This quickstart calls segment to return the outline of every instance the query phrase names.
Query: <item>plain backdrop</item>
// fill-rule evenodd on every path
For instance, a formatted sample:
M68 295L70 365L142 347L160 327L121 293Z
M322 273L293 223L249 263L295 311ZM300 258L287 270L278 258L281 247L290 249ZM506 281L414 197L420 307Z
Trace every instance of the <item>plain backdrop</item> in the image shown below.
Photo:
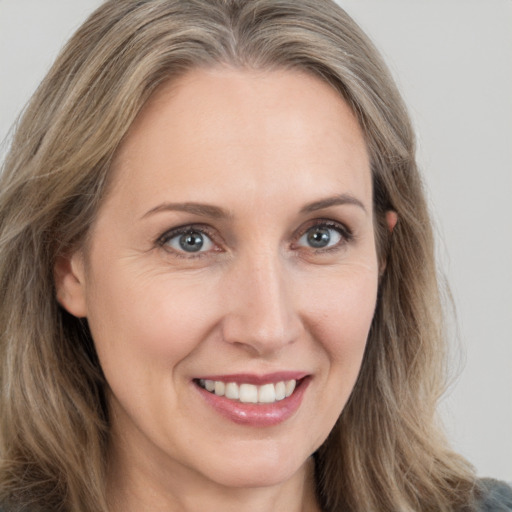
M512 0L338 0L369 34L384 55L408 104L418 133L419 159L424 173L436 225L440 264L450 283L457 310L453 345L463 349L451 364L458 375L442 405L445 420L453 445L475 465L480 475L512 481L512 89ZM102 2L95 0L0 0L0 139L6 148L9 129L64 43L90 12Z

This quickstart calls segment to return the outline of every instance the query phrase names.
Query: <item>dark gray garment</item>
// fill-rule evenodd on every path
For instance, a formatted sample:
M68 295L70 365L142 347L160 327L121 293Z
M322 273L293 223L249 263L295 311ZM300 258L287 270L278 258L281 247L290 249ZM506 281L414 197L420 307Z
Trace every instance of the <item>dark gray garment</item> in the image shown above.
M503 482L487 478L483 478L478 481L479 486L481 490L481 495L476 508L478 512L512 512L512 489L510 486Z

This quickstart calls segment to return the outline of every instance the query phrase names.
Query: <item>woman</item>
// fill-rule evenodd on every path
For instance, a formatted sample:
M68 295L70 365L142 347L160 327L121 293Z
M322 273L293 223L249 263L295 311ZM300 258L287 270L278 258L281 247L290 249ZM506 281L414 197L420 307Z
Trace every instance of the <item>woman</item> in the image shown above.
M0 189L0 258L2 381L0 500L8 510L333 510L484 510L503 489L477 484L470 466L450 450L436 425L435 407L443 386L443 336L431 230L414 154L414 136L399 94L371 43L342 9L328 1L106 1L72 38L27 108L5 162Z

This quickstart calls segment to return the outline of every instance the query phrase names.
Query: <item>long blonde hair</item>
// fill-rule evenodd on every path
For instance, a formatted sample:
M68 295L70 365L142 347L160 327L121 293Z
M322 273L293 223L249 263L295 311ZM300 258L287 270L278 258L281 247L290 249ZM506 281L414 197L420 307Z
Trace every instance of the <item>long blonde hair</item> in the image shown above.
M106 189L112 157L135 117L155 88L192 68L222 64L256 69L299 68L325 80L345 98L358 118L365 135L372 164L377 245L384 270L380 282L378 302L359 379L349 401L330 436L315 454L318 500L325 511L460 510L470 499L474 477L466 461L451 452L437 424L436 406L444 387L445 343L430 221L415 158L414 133L399 93L375 48L351 18L331 0L109 0L94 12L68 43L27 107L16 132L0 178L0 356L0 502L46 510L90 512L107 511L104 483L109 424L104 394L105 382L86 323L71 316L57 305L52 271L57 255L83 244ZM383 215L392 208L400 219L390 237Z

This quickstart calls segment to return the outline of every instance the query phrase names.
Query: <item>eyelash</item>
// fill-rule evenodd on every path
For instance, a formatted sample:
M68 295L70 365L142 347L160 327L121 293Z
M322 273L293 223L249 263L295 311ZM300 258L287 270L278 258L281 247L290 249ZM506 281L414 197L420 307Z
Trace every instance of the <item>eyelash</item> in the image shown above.
M212 252L220 252L223 250L218 248L219 244L214 240L219 237L213 231L210 227L200 224L189 224L168 230L157 239L156 245L177 257L190 259L199 258L207 256ZM306 227L302 227L294 233L293 237L294 241L292 247L299 249L305 249L312 251L316 254L329 253L335 251L354 240L354 235L351 230L342 224L331 220L323 219L317 219L310 222ZM188 233L199 233L206 236L217 248L212 251L206 251L190 252L177 250L172 248L167 245L172 239ZM313 228L320 229L324 228L336 231L340 236L340 241L334 245L329 247L319 248L300 246L295 244Z
M343 224L327 219L316 219L305 226L307 227L301 227L293 238L297 241L295 243L308 233L311 229L320 229L325 228L336 231L340 236L340 241L333 246L322 248L317 248L309 247L308 250L312 251L316 254L321 254L333 252L341 249L345 245L354 240L354 235L352 231ZM301 249L306 247L298 247Z
M215 241L216 236L214 235L209 227L204 225L190 224L182 226L167 231L157 239L157 245L173 255L180 258L187 258L187 259L204 257L208 255L210 251L189 252L176 250L167 245L172 239L189 233L199 233L209 238L214 245L218 245ZM214 250L214 252L219 252L219 250Z

